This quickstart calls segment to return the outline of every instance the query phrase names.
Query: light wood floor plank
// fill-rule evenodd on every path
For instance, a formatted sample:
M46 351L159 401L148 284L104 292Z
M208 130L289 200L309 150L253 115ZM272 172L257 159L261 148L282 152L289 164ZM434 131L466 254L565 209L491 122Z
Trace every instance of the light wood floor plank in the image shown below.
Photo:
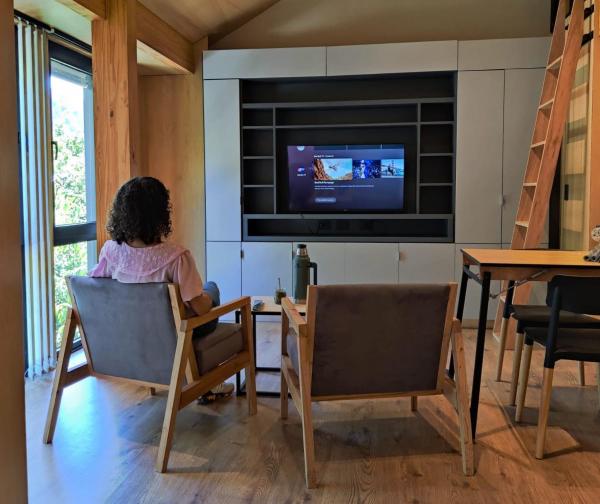
M164 391L151 396L146 389L109 380L86 379L65 390L52 446L40 443L51 386L51 376L26 384L30 501L34 503L63 502L167 503L174 502L231 503L329 502L334 503L365 502L501 502L522 503L597 502L600 483L600 427L598 423L598 396L595 386L577 386L578 364L558 362L555 371L545 459L540 461L534 459L535 436L542 370L543 351L534 349L530 381L522 424L514 425L514 406L509 406L512 351L508 351L504 360L503 382L495 383L496 343L489 334L484 363L477 443L475 447L477 474L470 478L463 476L458 448L456 414L444 397L421 397L417 411L411 411L410 398L314 404L313 413L319 488L308 491L304 485L301 420L295 408L290 407L288 420L279 419L279 398L258 398L258 415L248 418L245 398L235 398L208 406L190 405L179 413L167 475L153 472L166 398ZM279 328L277 323L261 323L258 330L258 352L260 365L277 365L279 360ZM471 381L474 331L464 330L468 380ZM279 375L258 377L258 385L278 389ZM595 366L586 366L588 383L594 383Z

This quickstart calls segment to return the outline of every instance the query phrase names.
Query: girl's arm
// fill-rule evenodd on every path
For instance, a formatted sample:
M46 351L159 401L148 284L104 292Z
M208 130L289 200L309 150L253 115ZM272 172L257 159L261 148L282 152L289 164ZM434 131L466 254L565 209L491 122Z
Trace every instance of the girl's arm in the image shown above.
M187 303L192 310L199 316L204 314L211 310L213 305L213 302L209 295L203 292L202 294L192 299Z

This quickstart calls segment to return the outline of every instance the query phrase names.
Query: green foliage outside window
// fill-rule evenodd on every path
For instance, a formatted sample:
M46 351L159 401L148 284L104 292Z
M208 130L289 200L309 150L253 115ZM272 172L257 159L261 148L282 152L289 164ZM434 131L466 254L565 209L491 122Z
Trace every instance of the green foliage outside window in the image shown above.
M53 76L51 81L52 99L53 139L55 143L54 178L54 211L55 226L86 223L85 146L84 142L83 87L72 82ZM83 275L87 273L88 265L87 242L78 243L54 247L55 310L55 325L57 344L60 344L66 316L67 307L70 303L65 277L72 275Z

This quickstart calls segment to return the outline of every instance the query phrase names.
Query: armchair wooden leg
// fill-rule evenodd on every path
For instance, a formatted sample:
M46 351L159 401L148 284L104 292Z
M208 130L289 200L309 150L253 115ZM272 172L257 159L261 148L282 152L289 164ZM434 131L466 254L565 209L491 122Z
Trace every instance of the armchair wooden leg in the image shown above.
M516 401L517 388L519 380L519 372L520 370L524 336L522 333L517 332L516 334L515 343L511 380L509 405L515 405Z
M500 337L499 344L497 360L496 373L496 380L497 382L501 381L503 364L506 345L507 334L508 330L509 323L509 319L503 317L501 321Z
M303 438L303 442L305 461L305 475L307 488L316 488L316 483L315 457L314 444L314 436L312 420L311 376L311 371L309 361L309 353L311 350L305 337L298 337L299 349L300 392Z
M579 383L582 387L586 385L585 374L585 365L584 361L579 361L578 365L579 375Z
M63 390L65 385L74 336L77 325L75 315L72 309L69 309L67 314L63 332L63 336L52 388L51 395L43 437L43 441L46 445L52 442L57 420Z
M305 475L307 488L316 488L316 483L315 459L314 444L314 434L312 422L312 406L310 399L306 402L303 396L302 401L302 418L303 442L305 461Z
M544 449L547 427L551 395L552 390L553 374L554 369L550 368L544 367L542 390L538 418L538 423L535 455L537 459L542 459L544 456Z
M246 392L248 404L248 414L251 416L257 414L257 404L256 385L256 381L254 363L252 362L247 366L245 367L246 383Z
M463 471L466 476L472 476L475 471L473 442L467 386L466 372L463 342L459 324L452 332L452 351L455 368L455 379L457 406L459 421L460 442Z
M518 389L516 403L515 421L520 422L521 420L528 384L533 345L533 344L525 344L518 383Z
M166 472L176 422L176 418L180 403L183 380L185 375L188 356L191 350L192 330L185 333L179 333L174 360L165 413L159 446L156 464L156 471L162 473Z
M411 411L413 411L413 412L417 411L418 397L416 396L411 396Z
M280 415L281 419L288 419L288 387L286 378L283 371L285 364L282 359L281 366L282 371L280 373L281 377L280 392Z

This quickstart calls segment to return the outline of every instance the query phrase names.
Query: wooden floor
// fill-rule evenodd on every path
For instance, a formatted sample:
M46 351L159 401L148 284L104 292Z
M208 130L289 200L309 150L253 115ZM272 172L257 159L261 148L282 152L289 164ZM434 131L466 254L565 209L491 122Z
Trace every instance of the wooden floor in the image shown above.
M457 448L455 415L443 397L420 398L418 412L410 412L410 399L317 404L314 408L316 452L319 487L311 491L305 490L300 419L292 406L288 421L279 421L279 399L259 398L258 416L247 418L245 400L235 398L206 407L192 404L179 413L169 473L161 476L153 471L166 397L163 393L152 397L145 388L89 378L65 390L53 445L45 446L41 441L51 382L49 376L26 385L30 502L35 503L107 502L126 503L259 503L326 502L442 503L457 502L506 503L600 503L600 425L598 395L594 386L578 387L576 366L570 363L557 364L547 447L551 453L543 462L533 458L542 358L541 348L534 351L531 382L523 424L514 427L514 409L507 406L508 382L493 382L496 344L488 335L481 400L478 442L475 447L477 475L464 478ZM259 324L259 360L261 365L276 364L278 347L277 323ZM474 332L466 331L466 351L471 374ZM508 379L513 352L506 352L504 379ZM587 381L595 384L595 365L587 365ZM278 386L278 378L263 378L260 385Z

